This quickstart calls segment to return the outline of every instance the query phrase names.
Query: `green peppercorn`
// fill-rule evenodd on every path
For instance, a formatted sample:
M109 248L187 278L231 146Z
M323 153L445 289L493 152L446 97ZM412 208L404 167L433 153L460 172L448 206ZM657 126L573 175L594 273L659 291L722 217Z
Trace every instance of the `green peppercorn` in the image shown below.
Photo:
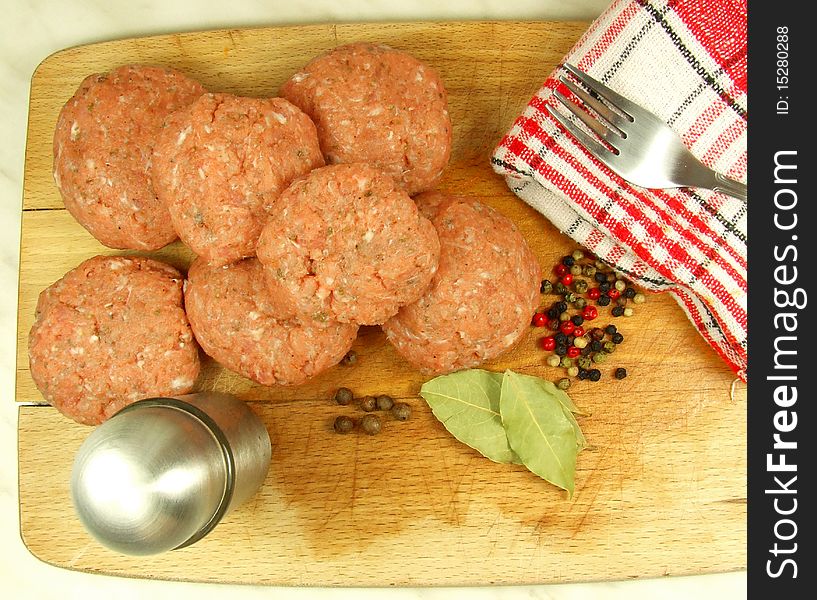
M571 291L567 291L564 296L565 302L572 303L579 298L576 294Z
M611 354L615 351L616 347L616 344L612 341L607 340L609 341L604 341L602 345L602 349L604 353Z
M628 317L629 317L633 316L634 312L632 308L628 307L623 309L623 316Z
M555 355L551 355L547 357L546 362L549 366L554 367L560 366L559 365L561 360L559 356Z
M565 312L560 313L558 319L563 322L566 321L568 321L570 319L570 315L565 311Z
M595 352L592 357L592 361L595 363L600 363L604 362L607 358L607 354L603 352Z
M582 271L583 275L590 278L594 277L594 276L596 272L596 268L594 265L590 264L586 264L585 266L584 264Z
M632 299L635 304L640 304L645 302L645 298L644 294L640 293L636 293L633 297Z
M584 309L587 305L587 301L583 298L579 297L573 304L575 308L580 309Z
M348 433L354 429L355 425L355 421L351 418L344 415L340 415L335 418L333 426L335 432L343 434Z
M359 405L361 409L366 412L371 412L377 409L377 402L375 396L366 396L361 399Z
M566 356L561 357L561 358L559 366L563 367L564 368L568 368L573 366L574 362L572 358L567 356Z
M373 414L366 414L361 420L360 425L362 430L366 433L370 435L375 435L380 432L381 428L381 422L378 416Z
M385 411L389 411L393 407L394 403L393 399L387 395L378 395L376 398L376 405L378 410Z
M590 356L580 356L577 361L579 368L587 370L592 364L592 360Z
M553 290L553 286L551 282L546 279L542 279L540 286L540 293L545 294L550 294Z
M411 414L411 407L407 403L399 402L395 403L391 410L393 417L398 420L403 421L408 420Z
M617 291L622 292L626 289L626 284L623 280L619 279L617 281L616 279L614 286Z
M576 293L582 294L587 292L589 288L588 282L583 279L579 279L574 281L574 289Z
M612 272L609 272L607 276L607 282L613 284L616 280L616 274Z
M564 294L567 290L566 286L561 282L557 282L554 287L554 290L556 294Z
M350 389L345 387L341 387L335 392L334 399L337 404L342 405L348 405L354 398L353 394Z
M606 264L598 260L594 262L594 265L598 271L606 271L608 268Z
M571 383L571 382L569 378L562 378L556 384L557 388L561 389L562 390L566 390L570 387Z
M573 251L571 255L574 259L574 260L579 261L583 259L584 257L584 253L581 249L577 249Z
M585 348L588 344L589 342L586 337L582 336L574 338L573 345L580 349L581 349Z
M579 367L575 366L573 366L569 368L568 367L567 372L568 376L572 377L576 377L578 375L579 371Z

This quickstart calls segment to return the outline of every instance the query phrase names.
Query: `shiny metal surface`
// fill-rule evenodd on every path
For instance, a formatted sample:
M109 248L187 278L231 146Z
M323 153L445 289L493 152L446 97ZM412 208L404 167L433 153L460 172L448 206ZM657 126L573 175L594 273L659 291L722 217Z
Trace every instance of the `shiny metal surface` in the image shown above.
M572 65L565 63L564 68L589 90L590 94L568 78L560 77L560 81L584 104L585 110L557 90L553 94L567 110L603 141L609 144L609 148L579 127L575 123L547 105L546 110L585 148L608 167L629 182L647 188L699 187L717 191L747 202L747 186L712 170L701 163L684 145L681 139L671 128L652 113L631 101ZM615 110L598 100L603 97Z
M121 553L136 555L154 554L189 545L205 536L227 512L252 496L263 482L269 466L271 451L270 439L264 425L244 403L227 394L201 393L173 398L149 399L130 405L96 428L82 445L74 461L71 482L72 499L79 518L87 530L102 544Z

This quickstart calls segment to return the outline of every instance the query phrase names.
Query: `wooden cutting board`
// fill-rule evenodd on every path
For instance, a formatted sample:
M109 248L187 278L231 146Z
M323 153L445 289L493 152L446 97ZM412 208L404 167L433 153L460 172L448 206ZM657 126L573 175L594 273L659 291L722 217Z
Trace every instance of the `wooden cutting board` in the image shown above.
M149 558L124 557L104 549L85 533L70 506L68 482L73 456L91 429L71 422L48 406L21 405L19 413L19 474L21 534L31 552L48 563L77 570L128 576L200 581L322 586L523 584L690 574L743 569L746 564L746 387L739 384L730 396L733 374L705 344L670 297L650 297L633 318L616 320L625 338L600 383L576 382L571 397L590 415L579 420L591 446L579 455L573 499L520 467L491 463L452 438L416 395L424 379L389 347L378 328L364 328L355 346L359 359L354 367L336 367L303 386L264 388L206 361L199 388L231 392L250 403L267 425L273 440L272 468L255 499L231 513L207 538L188 548ZM65 50L45 59L33 76L24 181L17 364L17 402L43 403L27 371L27 340L38 293L84 259L99 253L116 253L100 245L66 213L51 177L51 139L58 112L84 76L130 62L171 65L199 79L208 89L247 95L274 95L281 83L312 56L336 45L357 40L377 40L410 51L439 70L449 90L455 142L452 161L440 188L480 198L516 221L546 270L573 247L570 240L509 192L488 164L490 152L541 82L586 28L587 23L501 23L323 25L205 32L116 41ZM377 437L333 434L331 424L337 413L356 414L354 407L335 407L329 397L341 383L359 394L386 393L408 400L415 412L408 422L387 421ZM493 370L512 369L555 379L561 371L544 365L545 353L536 348L537 331L532 330L515 351L486 365ZM192 255L177 243L154 255L185 269ZM615 366L626 366L631 376L618 382L609 375ZM614 320L605 310L599 324Z

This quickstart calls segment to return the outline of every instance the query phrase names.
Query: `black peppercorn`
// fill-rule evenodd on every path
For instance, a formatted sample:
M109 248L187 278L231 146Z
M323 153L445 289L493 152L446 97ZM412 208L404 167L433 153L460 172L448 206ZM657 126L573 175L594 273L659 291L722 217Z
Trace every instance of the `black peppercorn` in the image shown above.
M589 376L589 371L585 369L581 368L580 368L578 373L578 377L580 380L584 380L588 378Z
M566 342L565 342L567 346L572 346L575 340L575 336L571 335L568 335L566 338Z
M616 306L612 308L611 314L615 317L619 317L623 315L624 313L624 307L619 305Z
M341 387L335 392L334 399L337 404L342 405L347 405L351 402L354 397L350 389L345 387Z
M604 332L605 331L600 328L596 327L592 329L590 333L593 340L600 340L604 338Z
M611 287L610 283L608 282L601 282L598 287L600 292L605 293L609 291Z
M601 306L607 306L611 303L611 298L605 294L601 294L597 300L597 304Z
M555 307L558 309L558 313L561 313L567 311L568 307L567 303L563 301L562 301L555 303Z
M601 374L600 370L596 369L591 369L588 373L588 377L590 380L595 382L600 380L601 376Z
M616 368L614 375L616 379L623 379L627 377L627 372L625 368Z
M612 342L615 344L619 344L623 342L624 340L624 336L620 333L615 333L611 338Z
M581 326L584 322L584 318L580 315L574 315L571 319L571 320L575 326Z
M552 319L548 321L548 327L552 330L558 330L560 323L558 316Z
M636 295L636 291L634 288L630 287L626 287L623 293L621 294L626 298L631 299Z
M554 339L557 345L565 345L567 342L567 336L563 332L559 332L554 335Z
M562 258L562 264L568 267L570 267L574 265L575 264L575 260L572 256L568 255Z
M355 421L351 418L345 415L341 415L336 417L334 421L333 427L336 432L344 434L348 433L354 429L355 425Z
M592 352L592 348L588 345L583 348L581 348L580 353L581 356L587 356Z
M558 316L560 311L554 306L553 305L546 313L547 317L550 319L556 319Z
M613 324L609 324L604 329L605 333L612 336L613 335L617 332L617 327Z
M606 282L606 274L605 274L601 272L596 272L594 275L594 280L599 283Z
M590 346L592 351L594 352L598 352L602 350L602 344L600 340L595 339L591 342Z
M567 354L567 346L563 344L557 344L557 345L554 350L555 354L559 356L563 356Z

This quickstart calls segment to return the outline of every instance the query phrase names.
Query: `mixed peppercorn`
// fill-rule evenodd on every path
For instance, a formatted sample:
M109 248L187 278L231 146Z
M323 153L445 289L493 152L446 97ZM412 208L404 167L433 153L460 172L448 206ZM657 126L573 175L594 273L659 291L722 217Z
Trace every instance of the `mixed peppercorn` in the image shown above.
M579 249L563 258L553 269L557 280L543 279L539 290L543 294L561 296L550 307L541 309L533 315L532 325L539 328L546 328L554 332L541 338L539 342L543 350L554 352L546 361L550 366L565 368L568 376L559 380L556 385L561 389L567 389L571 384L571 377L582 380L599 381L603 376L599 368L623 341L624 337L615 325L610 324L603 328L590 326L599 316L599 308L613 304L610 314L614 317L630 317L635 313L631 305L645 302L645 296L620 274L601 262ZM614 378L622 379L628 375L626 369L617 367L614 371Z
M359 425L361 430L370 435L377 435L382 429L381 417L372 413L379 411L390 413L395 420L407 421L411 414L411 407L405 402L395 402L391 396L382 394L377 396L366 395L358 400L358 407L367 414L362 417L359 422L353 418L346 415L340 415L335 418L333 426L335 432L345 434L351 432ZM350 404L354 399L354 393L348 388L342 387L337 389L332 399L339 405L344 406Z

